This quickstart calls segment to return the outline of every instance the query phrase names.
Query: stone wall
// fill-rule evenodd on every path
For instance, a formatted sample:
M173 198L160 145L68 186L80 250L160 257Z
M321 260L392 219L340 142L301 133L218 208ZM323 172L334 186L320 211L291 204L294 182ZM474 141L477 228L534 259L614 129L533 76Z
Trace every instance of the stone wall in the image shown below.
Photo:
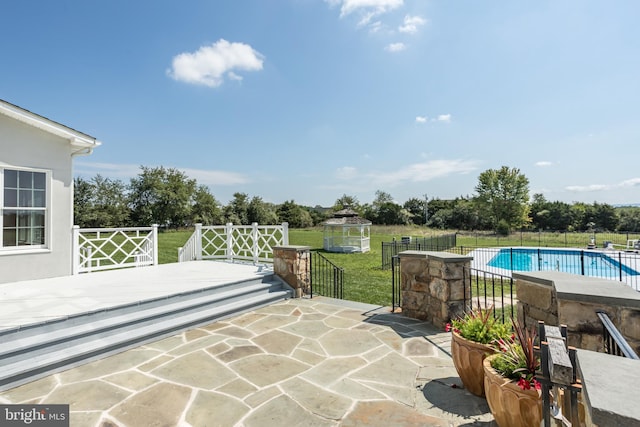
M464 310L465 285L466 287L466 295L470 296L470 281L465 282L465 271L469 271L472 257L457 255L445 252L405 251L399 254L400 260L402 300L402 311L405 316L427 321L438 327L444 328L446 324L451 319L463 314Z
M568 325L568 344L578 348L596 351L603 351L602 324L596 314L599 310L604 311L636 352L640 354L640 294L621 282L610 280L594 278L552 271L526 273L512 273L516 283L519 315L524 317L528 326L541 320L550 325Z
M287 246L277 246L273 248L274 262L274 273L294 289L294 297L300 297L309 291L310 283L310 264L311 260L310 247L306 246L301 246L289 245Z

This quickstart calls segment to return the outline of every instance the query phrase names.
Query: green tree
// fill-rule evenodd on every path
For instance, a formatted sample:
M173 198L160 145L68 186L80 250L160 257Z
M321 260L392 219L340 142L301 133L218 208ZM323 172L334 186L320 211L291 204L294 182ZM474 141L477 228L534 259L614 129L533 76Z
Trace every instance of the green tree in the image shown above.
M618 227L620 231L632 232L636 232L640 231L640 208L636 207L625 207L618 209L620 221Z
M250 224L248 212L249 204L249 196L246 194L237 192L233 194L233 199L224 209L224 214L226 222L230 222L237 225L246 225Z
M619 215L614 207L608 204L604 203L600 203L594 202L593 206L594 212L594 222L599 230L613 231L617 229L620 221Z
M511 229L521 227L527 224L529 209L529 180L521 173L519 169L502 166L499 170L490 169L483 172L479 175L478 184L475 188L477 193L476 202L481 210L488 213L492 219L494 228L498 226L501 222L505 224Z
M191 219L193 223L201 223L205 225L214 225L223 224L224 220L220 204L210 192L207 186L199 185L194 193L193 202L194 202L191 211Z
M370 208L371 209L366 209L366 217L376 224L391 225L400 225L409 224L411 215L408 211L398 204L394 202L393 197L389 193L379 190L377 190L375 194L376 196Z
M282 222L287 222L291 228L303 228L313 226L313 221L309 212L301 206L296 204L292 199L291 201L287 201L277 207L278 216Z
M452 222L453 214L453 209L440 209L432 215L430 215L428 225L433 228L444 229L455 228L451 226Z
M74 179L74 224L84 228L91 227L91 210L92 204L91 197L93 193L93 189L90 182L82 178L79 177Z
M78 177L74 181L74 223L82 227L96 228L105 227L122 227L127 225L130 213L128 205L126 185L122 181L105 178L98 174L88 181Z
M357 197L353 196L349 196L345 194L337 199L333 206L333 211L337 211L349 208L361 214L361 207Z
M447 228L451 229L468 230L475 230L484 229L491 226L490 222L483 218L477 208L476 204L471 201L467 198L456 198L453 202L453 206L451 210L451 214L450 221Z
M403 203L403 208L411 214L411 223L418 225L425 225L425 200L417 198L412 198Z
M136 177L131 179L130 186L130 202L133 224L137 226L148 225L155 223L162 226L176 228L188 224L191 219L191 210L196 187L196 181L187 177L184 173L176 169L160 167L153 168L141 166L141 173Z
M279 224L279 221L275 206L269 203L265 203L260 197L255 196L250 201L247 208L247 215L249 223L257 223L263 225Z

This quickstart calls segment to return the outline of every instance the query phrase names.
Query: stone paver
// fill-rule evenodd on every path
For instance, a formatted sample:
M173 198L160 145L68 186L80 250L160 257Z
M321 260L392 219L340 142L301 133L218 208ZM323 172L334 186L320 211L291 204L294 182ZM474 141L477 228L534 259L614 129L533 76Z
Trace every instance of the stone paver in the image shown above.
M155 342L0 393L0 403L70 403L72 425L98 427L179 426L295 427L300 426L492 426L493 422L485 401L462 389L451 360L449 335L427 324L384 311L321 298L285 301Z

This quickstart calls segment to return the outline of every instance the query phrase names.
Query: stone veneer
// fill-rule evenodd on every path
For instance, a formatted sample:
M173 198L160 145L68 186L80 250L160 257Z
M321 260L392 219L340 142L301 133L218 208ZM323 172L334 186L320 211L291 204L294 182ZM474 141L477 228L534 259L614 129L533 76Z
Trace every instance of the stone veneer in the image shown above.
M402 303L402 311L405 316L427 321L440 328L444 328L447 322L464 313L464 297L470 295L470 285L464 281L465 271L469 271L472 257L453 254L445 252L411 251L400 252Z
M308 292L310 284L310 247L306 246L286 245L288 246L277 246L273 248L274 264L274 273L294 289L294 297L297 298Z
M640 294L621 282L611 280L594 278L552 271L525 273L513 273L516 285L518 304L518 311L529 326L540 320L550 325L568 325L568 344L578 348L596 351L603 351L602 324L596 314L598 310L604 311L636 352L640 353Z

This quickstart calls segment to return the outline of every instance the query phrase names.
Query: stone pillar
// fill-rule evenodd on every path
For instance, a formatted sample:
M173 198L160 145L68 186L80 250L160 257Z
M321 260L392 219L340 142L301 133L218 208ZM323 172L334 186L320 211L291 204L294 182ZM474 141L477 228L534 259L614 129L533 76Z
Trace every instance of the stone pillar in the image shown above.
M559 326L557 293L555 289L553 280L533 276L527 273L516 273L515 271L512 275L515 282L518 318L525 321L526 326L537 325L538 321L543 321L546 325Z
M601 310L607 313L611 320L636 353L640 353L640 294L624 283L612 280L588 277L553 271L541 271L543 272L514 273L518 303L518 312L523 315L527 325L535 325L540 319L549 325L566 325L568 329L568 344L575 347L594 351L603 351L602 324L595 312Z
M404 251L399 254L401 270L402 313L409 317L427 321L440 328L444 328L447 322L464 313L464 297L470 298L470 280L465 280L465 275L468 274L472 257L453 254L445 252L411 251Z
M310 265L311 259L309 246L302 246L289 245L285 246L277 246L273 248L274 262L274 273L294 289L294 297L297 298L308 292L310 284Z

